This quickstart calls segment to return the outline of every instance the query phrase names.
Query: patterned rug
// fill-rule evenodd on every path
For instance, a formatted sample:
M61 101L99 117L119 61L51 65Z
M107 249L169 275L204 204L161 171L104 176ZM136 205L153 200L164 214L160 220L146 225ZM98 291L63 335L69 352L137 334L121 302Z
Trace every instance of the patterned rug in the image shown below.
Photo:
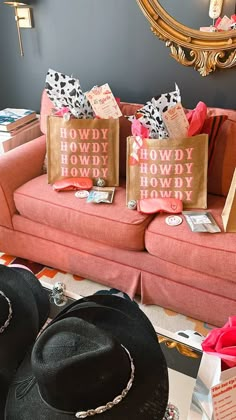
M67 296L76 299L81 296L88 296L100 290L110 290L105 286L100 284L78 276L69 274L55 268L47 267L31 261L5 254L0 253L0 264L8 265L11 264L21 264L27 266L36 276L40 281L44 287L51 289L56 282L61 282L65 284ZM180 331L193 330L198 332L205 336L206 336L213 326L172 311L155 305L142 305L137 297L135 299L155 327L159 327L172 332Z

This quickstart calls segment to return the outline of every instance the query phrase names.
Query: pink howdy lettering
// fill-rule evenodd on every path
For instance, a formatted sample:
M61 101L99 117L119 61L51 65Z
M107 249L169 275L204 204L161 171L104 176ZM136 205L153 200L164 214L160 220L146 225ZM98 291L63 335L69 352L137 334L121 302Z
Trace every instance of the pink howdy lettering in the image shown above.
M87 153L89 152L90 147L90 143L78 143L78 147L80 150L80 152Z
M109 132L108 128L104 128L106 129L101 129L103 138L103 140L107 140L108 136L108 132Z
M187 184L186 187L188 188L192 188L192 185L193 177L185 177L186 183Z
M107 155L105 156L102 155L101 157L102 163L105 167L108 163L108 156Z
M61 141L61 152L67 152L68 148L68 143L66 142Z
M150 185L154 188L156 188L158 185L158 179L156 178L151 178L150 181Z
M68 178L69 174L68 167L61 167L61 176L67 176Z
M177 188L182 188L183 186L183 179L179 177L175 178L174 179L174 187Z
M171 186L172 178L159 178L159 183L160 181L161 188L170 188Z
M183 200L183 193L180 191L174 191L174 194L175 198L182 200Z
M68 155L61 154L61 164L66 164L64 165L68 164Z
M108 151L108 142L104 143L101 143L102 149L102 151L103 153L107 153Z
M67 129L63 127L60 127L60 138L67 138Z
M161 163L159 166L161 175L170 175L172 169L172 165L170 164L165 164L161 165Z
M102 169L96 168L78 168L78 172L80 176L89 177L97 178L97 177L101 176L105 178L106 177L107 177L108 168L100 168Z
M103 178L107 178L108 174L108 168L101 168L102 176Z
M192 195L193 191L185 191L186 197L186 201L192 201Z
M152 190L150 193L150 198L158 198L158 192L156 190Z
M171 160L172 154L172 150L168 150L164 149L165 150L159 150L160 160L162 161L166 160L164 161L168 160L167 161Z
M91 157L92 163L92 165L99 165L100 164L100 160L99 156L93 156Z
M78 161L78 157L75 155L71 155L70 157L70 161L72 165L77 165Z
M149 196L149 191L147 190L140 190L140 198L143 199L150 197Z
M89 165L90 161L90 156L85 156L85 155L83 156L79 156L79 158L80 164L85 165Z
M175 156L175 160L182 160L184 156L184 154L183 150L179 149L176 149L174 152Z
M189 148L185 149L187 153L187 159L190 160L192 159L192 155L194 148Z
M160 196L163 198L168 198L172 196L172 191L162 191L161 189L160 194Z
M158 169L157 171L157 165L153 164L151 164L150 167L150 173L153 175L157 174Z
M99 130L97 129L92 129L92 139L94 140L98 140L100 136Z
M75 129L70 129L69 132L69 137L74 140L77 138L77 133Z
M99 143L92 143L92 153L98 153L100 149L100 147Z
M88 139L90 132L91 129L78 129L78 131L80 139L84 140L88 140Z
M74 140L78 137L78 135L81 140L88 140L90 136L91 141L92 140L97 140L101 137L103 141L108 139L109 130L108 128L102 129L93 128L95 129L86 128L82 128L74 129L75 128L68 129L65 127L60 127L59 131L60 133L60 138L66 139L69 138Z
M176 164L174 165L175 169L175 174L182 174L184 171L183 165L181 164Z
M187 163L185 164L187 169L187 174L191 174L193 170L193 162L189 163Z
M140 179L140 186L143 187L148 187L148 178L146 177L141 176Z
M75 142L71 142L69 146L71 152L72 151L74 154L77 150L77 143Z
M89 177L90 172L90 168L79 168L78 170L80 174L80 176L85 177Z
M72 170L70 172L71 176L76 177L78 176L78 169L74 167L70 169Z
M148 172L148 164L146 163L142 163L141 161L140 166L140 173L143 174L147 174Z
M153 160L157 160L157 151L155 149L151 149L150 152L150 159Z
M100 176L100 172L98 168L91 168L93 178L94 177L99 177Z
M87 153L99 153L100 151L103 153L107 153L108 151L108 142L106 143L92 143L84 142L82 143L78 143L77 146L80 152Z
M143 160L148 160L148 150L144 148L141 148L140 151L140 159Z

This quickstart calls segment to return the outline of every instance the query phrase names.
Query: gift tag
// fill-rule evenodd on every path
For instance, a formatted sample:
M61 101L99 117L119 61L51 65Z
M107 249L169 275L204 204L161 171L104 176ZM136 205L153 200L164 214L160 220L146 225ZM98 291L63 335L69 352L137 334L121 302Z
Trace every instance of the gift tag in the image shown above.
M165 222L170 226L176 226L181 224L183 220L180 216L172 215L167 217L166 216Z
M236 397L236 376L233 376L234 368L228 370L232 372L232 376L228 375L228 379L220 382L211 388L211 391L213 407L214 419L217 420L222 420L226 419L230 420L234 420L236 415L235 403Z
M76 191L75 193L75 197L80 198L87 198L89 196L89 192L86 190L79 190L81 191Z

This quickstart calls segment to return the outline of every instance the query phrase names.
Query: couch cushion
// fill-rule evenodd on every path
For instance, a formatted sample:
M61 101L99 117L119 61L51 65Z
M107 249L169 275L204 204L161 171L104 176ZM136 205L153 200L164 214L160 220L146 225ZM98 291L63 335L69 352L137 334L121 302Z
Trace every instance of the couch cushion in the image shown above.
M166 214L159 214L154 218L146 229L145 238L145 246L149 253L162 259L193 270L233 281L236 277L236 235L233 233L224 233L223 230L221 215L225 200L223 197L208 195L208 209L212 214L218 224L221 228L223 232L214 234L206 233L193 233L188 226L186 221L175 227L169 226L165 223Z
M51 185L47 184L47 176L43 175L28 182L16 190L14 194L14 199L16 207L19 213L26 218L39 223L92 240L102 242L115 247L133 250L144 250L144 235L146 227L152 218L152 216L142 215L135 211L129 210L126 206L126 201L125 186L116 187L113 203L109 204L99 203L101 204L87 203L85 199L76 198L74 192L55 192Z

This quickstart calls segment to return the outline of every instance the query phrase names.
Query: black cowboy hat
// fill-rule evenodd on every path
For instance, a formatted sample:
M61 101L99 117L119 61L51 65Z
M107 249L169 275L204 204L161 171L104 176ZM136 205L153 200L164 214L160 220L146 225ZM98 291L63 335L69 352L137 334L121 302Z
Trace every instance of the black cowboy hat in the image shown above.
M48 294L32 271L26 268L8 266L8 267L13 269L21 274L28 285L34 296L34 298L36 302L38 313L39 323L38 325L39 331L45 323L47 319L49 314L50 306Z
M64 420L75 418L86 418L93 414L100 420L113 419L134 419L161 420L164 416L168 400L168 380L167 365L159 345L154 329L150 327L150 322L144 322L144 316L139 307L124 299L106 295L106 305L93 301L93 297L79 300L72 310L66 311L43 330L33 347L32 354L26 358L19 368L10 388L5 409L5 420L51 419ZM99 300L105 296L97 296Z
M49 301L47 293L33 273L25 269L11 268L0 264L0 418L4 408L6 395L9 384L17 368L24 358L26 353L35 340L49 313Z
M100 292L101 293L96 293L92 295L75 300L75 301L68 305L58 313L58 314L51 322L51 323L55 322L69 312L71 317L72 316L71 312L82 306L84 303L85 305L89 302L97 303L101 305L106 306L117 309L125 313L130 317L134 318L138 317L140 323L144 323L147 328L149 328L151 334L156 338L156 333L150 320L145 314L139 307L137 303L129 298L121 297L117 295L104 293Z

